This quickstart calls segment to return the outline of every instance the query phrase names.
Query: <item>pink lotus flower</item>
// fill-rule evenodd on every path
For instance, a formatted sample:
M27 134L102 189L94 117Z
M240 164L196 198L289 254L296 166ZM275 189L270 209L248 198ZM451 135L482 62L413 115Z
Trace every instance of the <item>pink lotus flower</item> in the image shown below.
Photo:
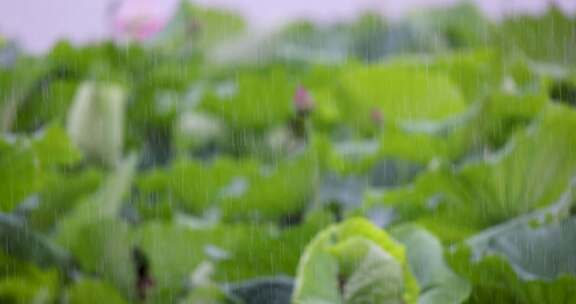
M314 102L308 90L302 86L298 86L294 98L294 105L296 109L296 111L300 114L306 114L312 111L314 107Z
M163 29L168 20L150 0L125 0L118 5L114 10L112 18L112 28L113 34L117 39L124 40L129 40L144 41L150 38Z

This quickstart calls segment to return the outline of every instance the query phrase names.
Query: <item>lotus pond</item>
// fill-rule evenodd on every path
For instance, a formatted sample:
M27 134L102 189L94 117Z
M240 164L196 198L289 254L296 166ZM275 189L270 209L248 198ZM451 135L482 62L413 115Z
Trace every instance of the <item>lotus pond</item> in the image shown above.
M78 46L62 41L44 56L30 56L5 41L0 43L0 303L228 303L245 304L406 303L437 304L476 303L576 303L576 202L573 191L576 172L576 19L554 8L540 16L515 16L499 22L488 21L471 4L413 15L393 24L371 13L352 21L323 26L300 20L264 37L248 36L244 20L231 12L202 8L185 2L165 28L145 41L109 42Z

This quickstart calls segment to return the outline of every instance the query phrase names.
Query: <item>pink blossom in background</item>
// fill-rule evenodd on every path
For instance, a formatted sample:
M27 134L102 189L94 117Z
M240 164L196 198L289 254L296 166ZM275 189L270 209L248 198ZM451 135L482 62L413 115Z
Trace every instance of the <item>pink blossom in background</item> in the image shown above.
M168 21L171 15L161 13L158 2L151 0L129 0L120 2L118 5L112 7L110 12L112 19L112 35L116 38L122 40L135 40L142 41L151 37L162 29Z

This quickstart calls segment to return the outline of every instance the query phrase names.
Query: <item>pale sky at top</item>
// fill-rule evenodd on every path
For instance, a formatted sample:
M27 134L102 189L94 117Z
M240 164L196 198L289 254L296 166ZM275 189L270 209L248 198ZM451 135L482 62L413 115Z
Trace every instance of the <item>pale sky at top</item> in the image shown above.
M92 41L108 37L111 31L110 26L109 8L114 0L0 0L0 34L17 40L24 47L35 52L47 50L55 40L65 38L77 43ZM391 18L396 18L415 8L424 9L431 6L437 6L457 2L457 0L263 0L197 0L196 2L211 6L226 7L237 10L256 28L268 28L276 26L294 18L303 17L326 22L337 19L354 17L359 11L369 9L376 10ZM573 11L576 10L576 0L475 0L482 10L494 17L498 17L504 13L514 11L533 13L540 11L548 4L554 1ZM179 0L123 0L130 2L147 2L147 8L161 18L168 18L173 12ZM143 7L139 4L131 3L126 7Z

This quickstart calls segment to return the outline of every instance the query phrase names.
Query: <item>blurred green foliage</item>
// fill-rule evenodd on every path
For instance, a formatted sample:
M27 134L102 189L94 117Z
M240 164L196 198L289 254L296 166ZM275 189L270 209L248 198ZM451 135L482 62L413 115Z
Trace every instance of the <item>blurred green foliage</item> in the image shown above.
M372 14L329 26L297 21L255 43L238 15L183 3L171 23L150 41L125 43L108 42L78 47L62 41L43 57L32 57L23 53L2 57L3 52L14 50L0 44L0 288L1 303L260 303L262 298L277 303L574 303L574 234L573 182L576 171L576 120L575 19L553 8L543 16L517 16L498 23L487 20L468 3L441 11L429 11L393 23ZM109 90L123 92L117 99Z

